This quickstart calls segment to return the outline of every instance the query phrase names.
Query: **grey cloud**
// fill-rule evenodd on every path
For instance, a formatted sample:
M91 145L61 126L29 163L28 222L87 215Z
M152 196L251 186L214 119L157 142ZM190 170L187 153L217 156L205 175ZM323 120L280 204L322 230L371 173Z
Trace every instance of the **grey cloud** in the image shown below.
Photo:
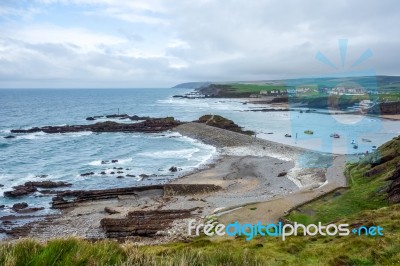
M73 84L77 83L103 86L108 85L136 87L158 85L168 86L184 81L205 81L244 80L290 78L318 75L328 75L337 71L352 71L366 68L376 70L377 74L399 74L400 37L397 27L400 21L400 3L394 0L384 1L344 1L320 1L312 0L296 1L282 0L278 2L257 0L247 1L178 1L170 2L159 0L157 5L162 7L162 19L168 21L164 26L140 26L134 23L130 26L115 26L115 34L124 36L129 42L126 47L111 45L99 45L97 50L89 51L66 44L32 44L7 41L17 49L22 56L12 62L4 60L0 61L0 76L22 81L34 78L38 80L52 77ZM127 49L157 45L165 53L139 58L125 53ZM348 38L347 66L342 70L337 41L341 38ZM367 49L373 50L373 57L358 67L353 69L348 67ZM315 59L315 54L319 51L323 53L339 67L335 70L325 65ZM186 46L168 47L166 39L177 39L189 44ZM177 68L171 67L171 62L185 62L185 67ZM145 11L140 14L150 13L150 17L157 17L158 12Z

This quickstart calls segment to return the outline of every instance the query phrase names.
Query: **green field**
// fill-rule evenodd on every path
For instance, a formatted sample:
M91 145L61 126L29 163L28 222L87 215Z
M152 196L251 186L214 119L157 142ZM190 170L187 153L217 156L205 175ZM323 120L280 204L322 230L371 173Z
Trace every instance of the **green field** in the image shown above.
M282 85L259 84L245 84L236 83L232 84L229 84L233 89L239 92L245 92L258 94L262 91L271 91L275 90L286 91L289 87Z

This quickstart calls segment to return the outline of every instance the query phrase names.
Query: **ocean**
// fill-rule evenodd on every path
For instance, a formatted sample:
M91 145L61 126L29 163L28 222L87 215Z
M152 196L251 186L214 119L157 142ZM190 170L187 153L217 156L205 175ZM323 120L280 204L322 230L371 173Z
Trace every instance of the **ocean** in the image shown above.
M38 181L47 180L68 182L73 184L69 189L99 189L164 183L183 174L205 165L217 156L217 150L213 147L174 132L168 132L147 134L139 133L92 133L88 132L60 134L33 133L29 134L19 134L13 139L5 139L12 129L26 128L49 125L67 125L94 123L85 119L90 116L124 113L131 115L158 117L172 116L182 121L193 121L205 114L217 114L227 117L247 129L255 131L258 137L278 142L328 153L356 153L370 151L374 145L378 146L400 134L400 123L371 117L298 112L254 112L264 107L254 104L244 104L238 99L195 99L175 98L171 96L190 92L184 89L56 89L8 90L2 89L0 93L0 185L0 205L9 206L0 210L0 217L11 213L9 208L14 203L24 201L36 207L46 207L39 214L51 212L49 205L51 198L37 193L18 199L3 198L3 192L28 181ZM341 139L332 139L329 135L334 132L340 134ZM119 160L114 164L101 164L102 160ZM168 170L173 165L183 170L173 173ZM350 142L353 138L358 143L359 147L356 151ZM314 135L305 135L304 130L314 130ZM94 171L95 175L85 176L80 174ZM284 137L286 133L292 134L291 138ZM115 178L121 174L126 178ZM368 138L371 142L362 141ZM106 175L99 174L104 171Z

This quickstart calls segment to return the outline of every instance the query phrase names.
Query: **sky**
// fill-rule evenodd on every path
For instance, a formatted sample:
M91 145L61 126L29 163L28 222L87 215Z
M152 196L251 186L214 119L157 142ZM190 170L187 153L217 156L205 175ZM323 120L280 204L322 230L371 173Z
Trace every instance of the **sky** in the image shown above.
M277 1L261 0L102 0L0 0L0 88L125 88L170 87L182 82L203 81L244 81L295 78L365 72L383 75L400 75L400 36L398 27L400 23L400 2L396 0L376 1L344 0L328 1L306 0L299 1L281 0ZM338 40L346 40L347 50L339 50ZM353 65L361 56L364 60L360 64Z

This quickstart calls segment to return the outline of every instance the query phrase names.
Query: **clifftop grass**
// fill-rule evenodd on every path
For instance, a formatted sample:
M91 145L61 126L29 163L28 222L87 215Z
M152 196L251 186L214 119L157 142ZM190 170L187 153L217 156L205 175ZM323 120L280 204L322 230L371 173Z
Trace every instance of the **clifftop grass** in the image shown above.
M275 265L400 265L400 226L398 222L400 218L400 205L395 205L371 211L363 211L340 221L352 224L381 225L385 230L385 235L381 237L355 236L351 235L346 237L305 236L290 237L285 241L275 237L257 237L251 241L247 241L243 238L224 240L220 239L214 240L207 237L198 237L187 243L180 242L156 246L138 246L129 242L122 244L104 240L94 243L78 239L53 240L45 244L39 244L32 240L23 240L13 244L9 243L0 244L0 265L125 265Z

